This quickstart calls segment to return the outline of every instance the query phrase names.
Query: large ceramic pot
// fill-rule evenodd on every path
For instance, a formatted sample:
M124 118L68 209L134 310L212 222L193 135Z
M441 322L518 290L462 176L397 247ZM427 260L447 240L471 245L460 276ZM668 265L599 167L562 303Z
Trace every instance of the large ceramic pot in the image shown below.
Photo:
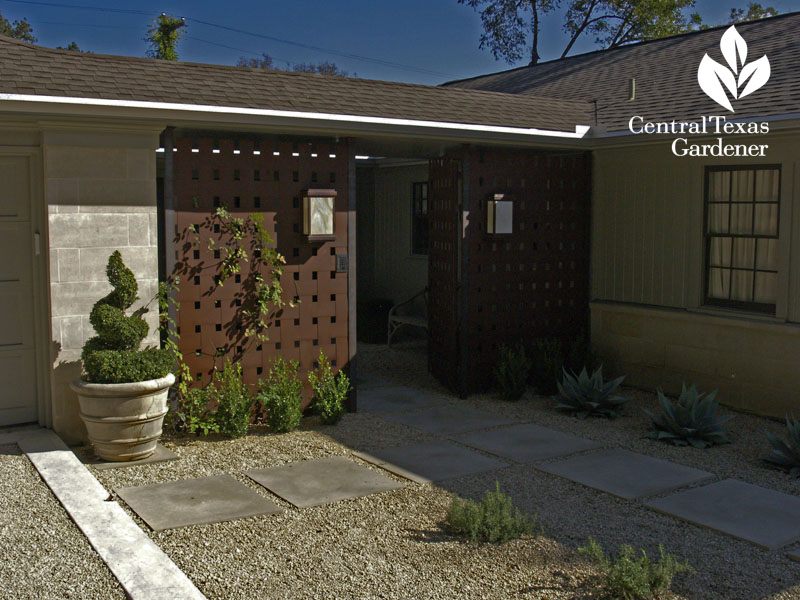
M168 411L167 404L168 391L175 381L174 375L170 374L162 378L140 382L113 384L90 383L82 380L72 381L71 388L79 395L80 415L87 429L90 442L101 459L120 462L144 459L153 454L161 434L164 417Z

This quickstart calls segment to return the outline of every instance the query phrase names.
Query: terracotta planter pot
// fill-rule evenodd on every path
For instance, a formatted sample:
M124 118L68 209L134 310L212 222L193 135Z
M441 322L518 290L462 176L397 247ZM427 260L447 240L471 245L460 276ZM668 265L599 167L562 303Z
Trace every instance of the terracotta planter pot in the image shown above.
M167 394L176 377L169 373L166 377L141 382L114 384L99 384L77 380L71 383L71 388L79 395L80 415L87 429L89 438L98 456L104 460L121 462L144 459L154 453L162 432L163 419L167 412Z

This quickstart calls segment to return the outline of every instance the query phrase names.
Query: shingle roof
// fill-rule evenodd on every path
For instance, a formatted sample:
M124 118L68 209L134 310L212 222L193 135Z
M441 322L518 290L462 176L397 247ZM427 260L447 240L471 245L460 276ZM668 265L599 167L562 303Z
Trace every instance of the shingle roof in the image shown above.
M163 102L353 115L565 131L574 131L576 126L590 123L590 104L580 101L567 101L497 93L390 82L193 63L82 53L44 48L0 36L0 93Z
M719 45L726 26L607 50L598 51L464 80L449 82L444 86L518 94L597 102L597 122L613 131L627 128L627 122L633 115L641 115L652 121L693 120L702 115L729 114L702 92L697 82L697 68L705 53L725 65ZM734 104L736 118L800 113L800 13L793 13L736 26L748 45L748 62L767 54L771 66L771 77L768 83L758 91ZM629 102L629 81L633 77L636 81L636 100Z

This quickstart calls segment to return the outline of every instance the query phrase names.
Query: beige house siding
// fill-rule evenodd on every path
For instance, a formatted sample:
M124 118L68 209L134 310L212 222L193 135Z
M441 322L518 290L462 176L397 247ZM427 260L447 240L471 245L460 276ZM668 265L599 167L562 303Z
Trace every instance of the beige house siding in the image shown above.
M374 185L374 201L371 206L359 199L359 210L373 211L372 243L364 242L365 249L372 245L369 263L371 271L368 275L371 286L367 289L359 289L366 294L361 300L372 298L388 298L395 302L406 300L428 285L428 256L416 256L411 253L412 188L414 182L428 182L428 164L416 164L409 166L381 166L373 169Z
M796 149L796 136L775 134L756 141L770 144L767 159L698 159L673 157L669 141L624 148L603 148L595 151L594 172L591 281L592 341L599 353L618 372L628 374L630 383L653 389L660 387L675 393L684 379L720 389L722 402L747 410L781 416L788 410L800 410L800 372L796 368L800 347L800 295L800 158ZM705 166L756 164L781 164L779 287L775 318L703 306L703 234Z
M53 350L51 358L53 371L52 392L53 427L69 442L83 440L85 431L78 414L77 400L68 383L80 375L80 353L84 341L95 334L88 318L93 304L110 290L105 273L105 267L109 254L118 249L138 280L140 301L137 305L149 304L150 310L145 317L151 329L145 344L158 344L156 304L152 302L157 290L158 266L156 211L156 148L158 144L158 131L112 131L92 133L54 129L43 132L44 187L49 216L50 288Z

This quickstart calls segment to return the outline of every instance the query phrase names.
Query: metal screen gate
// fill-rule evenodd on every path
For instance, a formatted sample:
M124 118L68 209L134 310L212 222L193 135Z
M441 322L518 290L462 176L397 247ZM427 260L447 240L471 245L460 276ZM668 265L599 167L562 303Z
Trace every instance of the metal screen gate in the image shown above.
M181 349L194 377L204 385L228 357L241 363L246 383L254 384L266 375L275 356L300 362L301 375L312 368L321 349L330 358L334 367L344 367L348 360L348 273L337 268L337 258L348 254L348 143L297 143L254 137L214 137L188 134L177 137L173 159L173 176L175 213L173 254L170 271L181 276L178 319ZM219 286L215 285L218 259L205 243L192 243L192 226L200 228L218 206L225 206L235 218L257 213L263 216L264 225L287 262L281 280L285 299L297 298L301 303L276 315L269 330L270 341L257 341L244 335L239 317L248 274L246 265L240 275ZM302 197L308 188L336 188L334 236L324 241L311 241L303 233Z

